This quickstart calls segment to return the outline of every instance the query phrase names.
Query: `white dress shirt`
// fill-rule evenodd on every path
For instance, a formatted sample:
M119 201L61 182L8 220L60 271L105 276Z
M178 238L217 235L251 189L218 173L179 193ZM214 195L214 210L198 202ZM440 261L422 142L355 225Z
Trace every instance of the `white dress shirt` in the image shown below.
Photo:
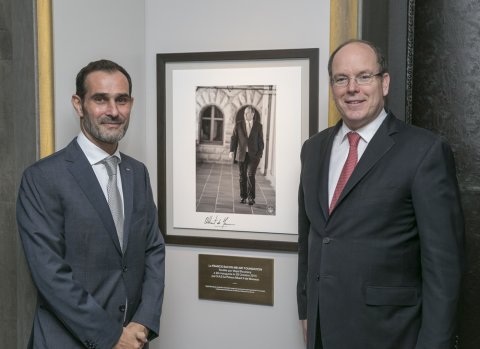
M247 121L249 120L245 120L246 124L247 132L247 137L249 136L252 128L253 120Z
M344 122L335 136L332 147L329 168L328 188L329 204L330 206L335 189L345 162L348 156L349 148L349 142L346 134L352 131L347 127L345 123ZM363 127L355 131L361 136L358 146L358 162L360 159L368 145L380 126L387 116L386 112L383 108L378 117Z
M108 201L107 186L109 177L105 165L101 162L105 159L111 155L109 154L90 141L81 131L77 137L77 142L90 163L100 185L107 201ZM124 203L121 176L117 174L117 185L121 196L122 202L122 209L124 210L123 201ZM118 147L113 155L117 156L121 161L121 156ZM117 173L120 174L119 166L117 164Z
M245 118L246 129L247 133L247 139L250 135L250 133L253 126L253 118L249 121ZM248 151L248 146L247 144L246 151L247 153Z

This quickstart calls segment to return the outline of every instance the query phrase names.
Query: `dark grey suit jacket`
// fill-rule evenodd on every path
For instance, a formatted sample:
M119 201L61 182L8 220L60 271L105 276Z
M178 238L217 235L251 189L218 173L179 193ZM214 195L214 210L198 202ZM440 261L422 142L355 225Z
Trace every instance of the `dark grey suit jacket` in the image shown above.
M245 161L245 156L248 148L249 156L259 159L262 157L264 148L263 127L261 123L257 121L253 122L251 131L249 136L247 136L246 124L245 120L241 120L236 123L231 137L230 152L236 152L235 160L241 162Z
M150 329L150 340L158 335L164 285L164 242L158 227L156 208L153 199L147 170L143 164L123 154L120 169L124 199L125 222L124 227L124 253L122 254L113 220L107 202L92 168L77 142L73 140L67 147L48 157L39 161L25 170L20 186L17 204L17 218L20 235L33 280L38 290L38 300L29 347L37 349L62 349L87 348L110 349L116 344L122 332L122 327L130 321L141 323ZM125 299L129 300L125 310Z
M314 136L305 142L301 154L302 166L299 196L299 275L297 288L299 317L308 319L308 348L312 349L316 332L316 320L319 313L322 343L326 349L361 349L370 348L393 349L431 348L442 349L452 348L462 268L464 227L453 156L449 147L440 138L425 130L407 125L389 114L372 139L356 167L331 215L328 212L328 179L330 155L334 137L342 123Z

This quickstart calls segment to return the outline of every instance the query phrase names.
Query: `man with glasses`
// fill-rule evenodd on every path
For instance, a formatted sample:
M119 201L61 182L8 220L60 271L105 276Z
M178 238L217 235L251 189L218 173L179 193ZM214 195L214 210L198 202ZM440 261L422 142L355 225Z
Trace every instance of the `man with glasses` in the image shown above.
M384 98L388 95L390 80L386 62L380 50L370 43L362 40L351 40L341 45L332 53L328 65L331 89L341 120L336 125L317 134L305 142L301 154L302 167L299 192L299 269L297 289L299 315L303 325L308 348L340 349L371 349L453 348L462 267L464 226L453 155L448 145L432 133L403 123L384 107Z

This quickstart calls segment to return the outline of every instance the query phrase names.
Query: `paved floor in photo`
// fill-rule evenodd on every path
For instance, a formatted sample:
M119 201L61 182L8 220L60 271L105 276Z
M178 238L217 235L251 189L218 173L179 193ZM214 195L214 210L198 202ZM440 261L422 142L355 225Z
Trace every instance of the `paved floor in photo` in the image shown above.
M265 215L275 215L275 191L270 182L265 179L265 177L257 172L256 177L256 196L254 205L240 204L239 183L238 164L226 163L197 163L196 174L196 212L226 213Z

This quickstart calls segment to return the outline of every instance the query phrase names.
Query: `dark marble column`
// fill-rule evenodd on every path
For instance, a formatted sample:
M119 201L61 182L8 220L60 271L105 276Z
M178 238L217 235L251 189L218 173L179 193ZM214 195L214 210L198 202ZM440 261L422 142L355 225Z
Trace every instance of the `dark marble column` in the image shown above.
M14 139L13 135L14 123L11 84L13 80L12 45L11 0L0 0L0 130L0 249L0 300L0 329L1 347L16 348L16 288L11 286L16 285L16 241L14 212L15 194L15 168L11 166L15 162L14 153Z
M433 130L446 138L454 150L457 166L457 173L461 189L466 221L466 270L462 295L459 330L459 349L480 349L480 269L480 47L480 2L476 0L417 0L415 8L415 32L413 86L413 124Z
M37 79L38 73L36 65L36 29L35 8L36 0L6 0L11 2L12 10L12 43L13 73L11 82L12 96L12 105L13 113L10 117L14 127L14 132L11 136L14 147L15 165L13 171L15 179L14 184L14 194L16 199L17 191L21 174L26 167L38 159L38 112ZM31 280L18 234L15 229L16 244L11 247L12 251L16 251L16 316L16 325L17 349L26 349L31 329L34 309L36 301L36 292Z
M0 347L25 349L32 322L32 313L35 302L35 294L19 243L15 218L15 204L20 175L24 168L37 159L37 136L35 60L34 19L34 0L0 0L0 169L0 313Z

